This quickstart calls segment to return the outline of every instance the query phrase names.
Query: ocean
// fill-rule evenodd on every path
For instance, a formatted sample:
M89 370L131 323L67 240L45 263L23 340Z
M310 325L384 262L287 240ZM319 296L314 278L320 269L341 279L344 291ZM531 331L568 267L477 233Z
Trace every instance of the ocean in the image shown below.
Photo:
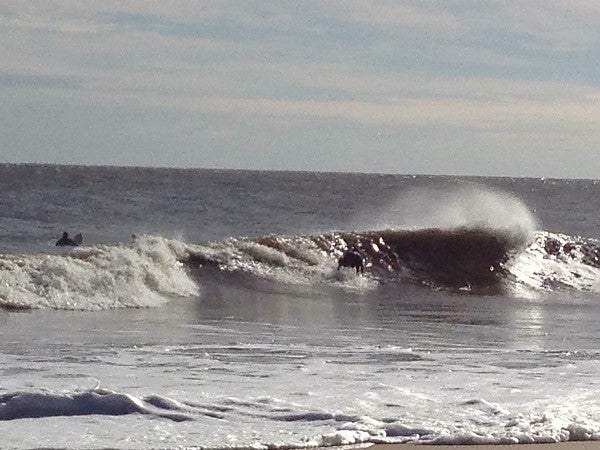
M600 439L600 259L600 185L594 180L576 180L101 167L1 164L0 177L0 448L162 448L295 449L365 443L526 443ZM337 265L338 257L353 247L364 257L365 274ZM63 232L84 235L80 247L55 247Z

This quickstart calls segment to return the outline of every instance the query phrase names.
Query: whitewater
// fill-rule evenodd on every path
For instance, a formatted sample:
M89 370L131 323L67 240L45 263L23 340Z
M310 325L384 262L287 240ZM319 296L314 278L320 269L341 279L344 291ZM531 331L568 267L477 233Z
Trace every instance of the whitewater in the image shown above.
M552 180L194 170L0 165L0 337L0 433L5 447L125 448L156 447L251 448L304 448L364 443L516 443L600 440L600 406L595 397L600 371L600 311L599 187L591 180ZM365 275L337 266L338 257L353 247L365 258ZM54 247L63 230L85 235L82 247Z

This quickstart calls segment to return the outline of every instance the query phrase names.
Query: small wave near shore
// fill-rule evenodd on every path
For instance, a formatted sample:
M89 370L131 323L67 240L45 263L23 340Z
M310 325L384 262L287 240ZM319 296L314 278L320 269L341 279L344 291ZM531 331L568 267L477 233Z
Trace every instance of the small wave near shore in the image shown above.
M288 426L312 424L315 428L313 436L301 436L290 434L283 442L281 436L264 437L262 441L247 437L225 444L221 441L211 448L296 449L361 444L392 444L397 443L451 445L549 443L572 441L597 441L600 437L596 423L569 416L568 412L549 407L546 412L522 410L511 411L483 399L470 399L453 405L454 414L475 414L486 421L470 421L457 428L450 420L418 423L413 419L404 420L308 408L271 397L244 399L232 397L211 398L181 401L155 394L140 396L104 389L97 388L87 391L73 392L23 391L6 393L0 396L0 422L24 419L41 419L53 417L69 417L72 421L78 416L126 416L137 414L170 421L184 432L204 421L231 427L244 417Z

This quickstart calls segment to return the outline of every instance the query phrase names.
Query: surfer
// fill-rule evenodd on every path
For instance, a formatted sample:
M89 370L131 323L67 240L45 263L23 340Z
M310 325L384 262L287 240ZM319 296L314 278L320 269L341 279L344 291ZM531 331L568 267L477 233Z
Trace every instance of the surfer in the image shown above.
M77 246L82 243L80 242L82 241L81 234L79 234L74 238L76 239L70 239L67 232L63 232L63 234L61 238L57 241L55 245L58 246Z
M359 251L355 247L351 250L346 250L343 254L338 261L338 270L342 267L347 267L356 268L356 273L364 273L364 266L363 259Z

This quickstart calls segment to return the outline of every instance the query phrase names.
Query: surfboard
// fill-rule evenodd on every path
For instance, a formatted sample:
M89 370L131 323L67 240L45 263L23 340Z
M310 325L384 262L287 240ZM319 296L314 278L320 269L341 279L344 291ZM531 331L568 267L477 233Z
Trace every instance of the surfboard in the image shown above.
M73 242L77 245L81 245L83 240L82 234L80 233L75 236L74 235Z

